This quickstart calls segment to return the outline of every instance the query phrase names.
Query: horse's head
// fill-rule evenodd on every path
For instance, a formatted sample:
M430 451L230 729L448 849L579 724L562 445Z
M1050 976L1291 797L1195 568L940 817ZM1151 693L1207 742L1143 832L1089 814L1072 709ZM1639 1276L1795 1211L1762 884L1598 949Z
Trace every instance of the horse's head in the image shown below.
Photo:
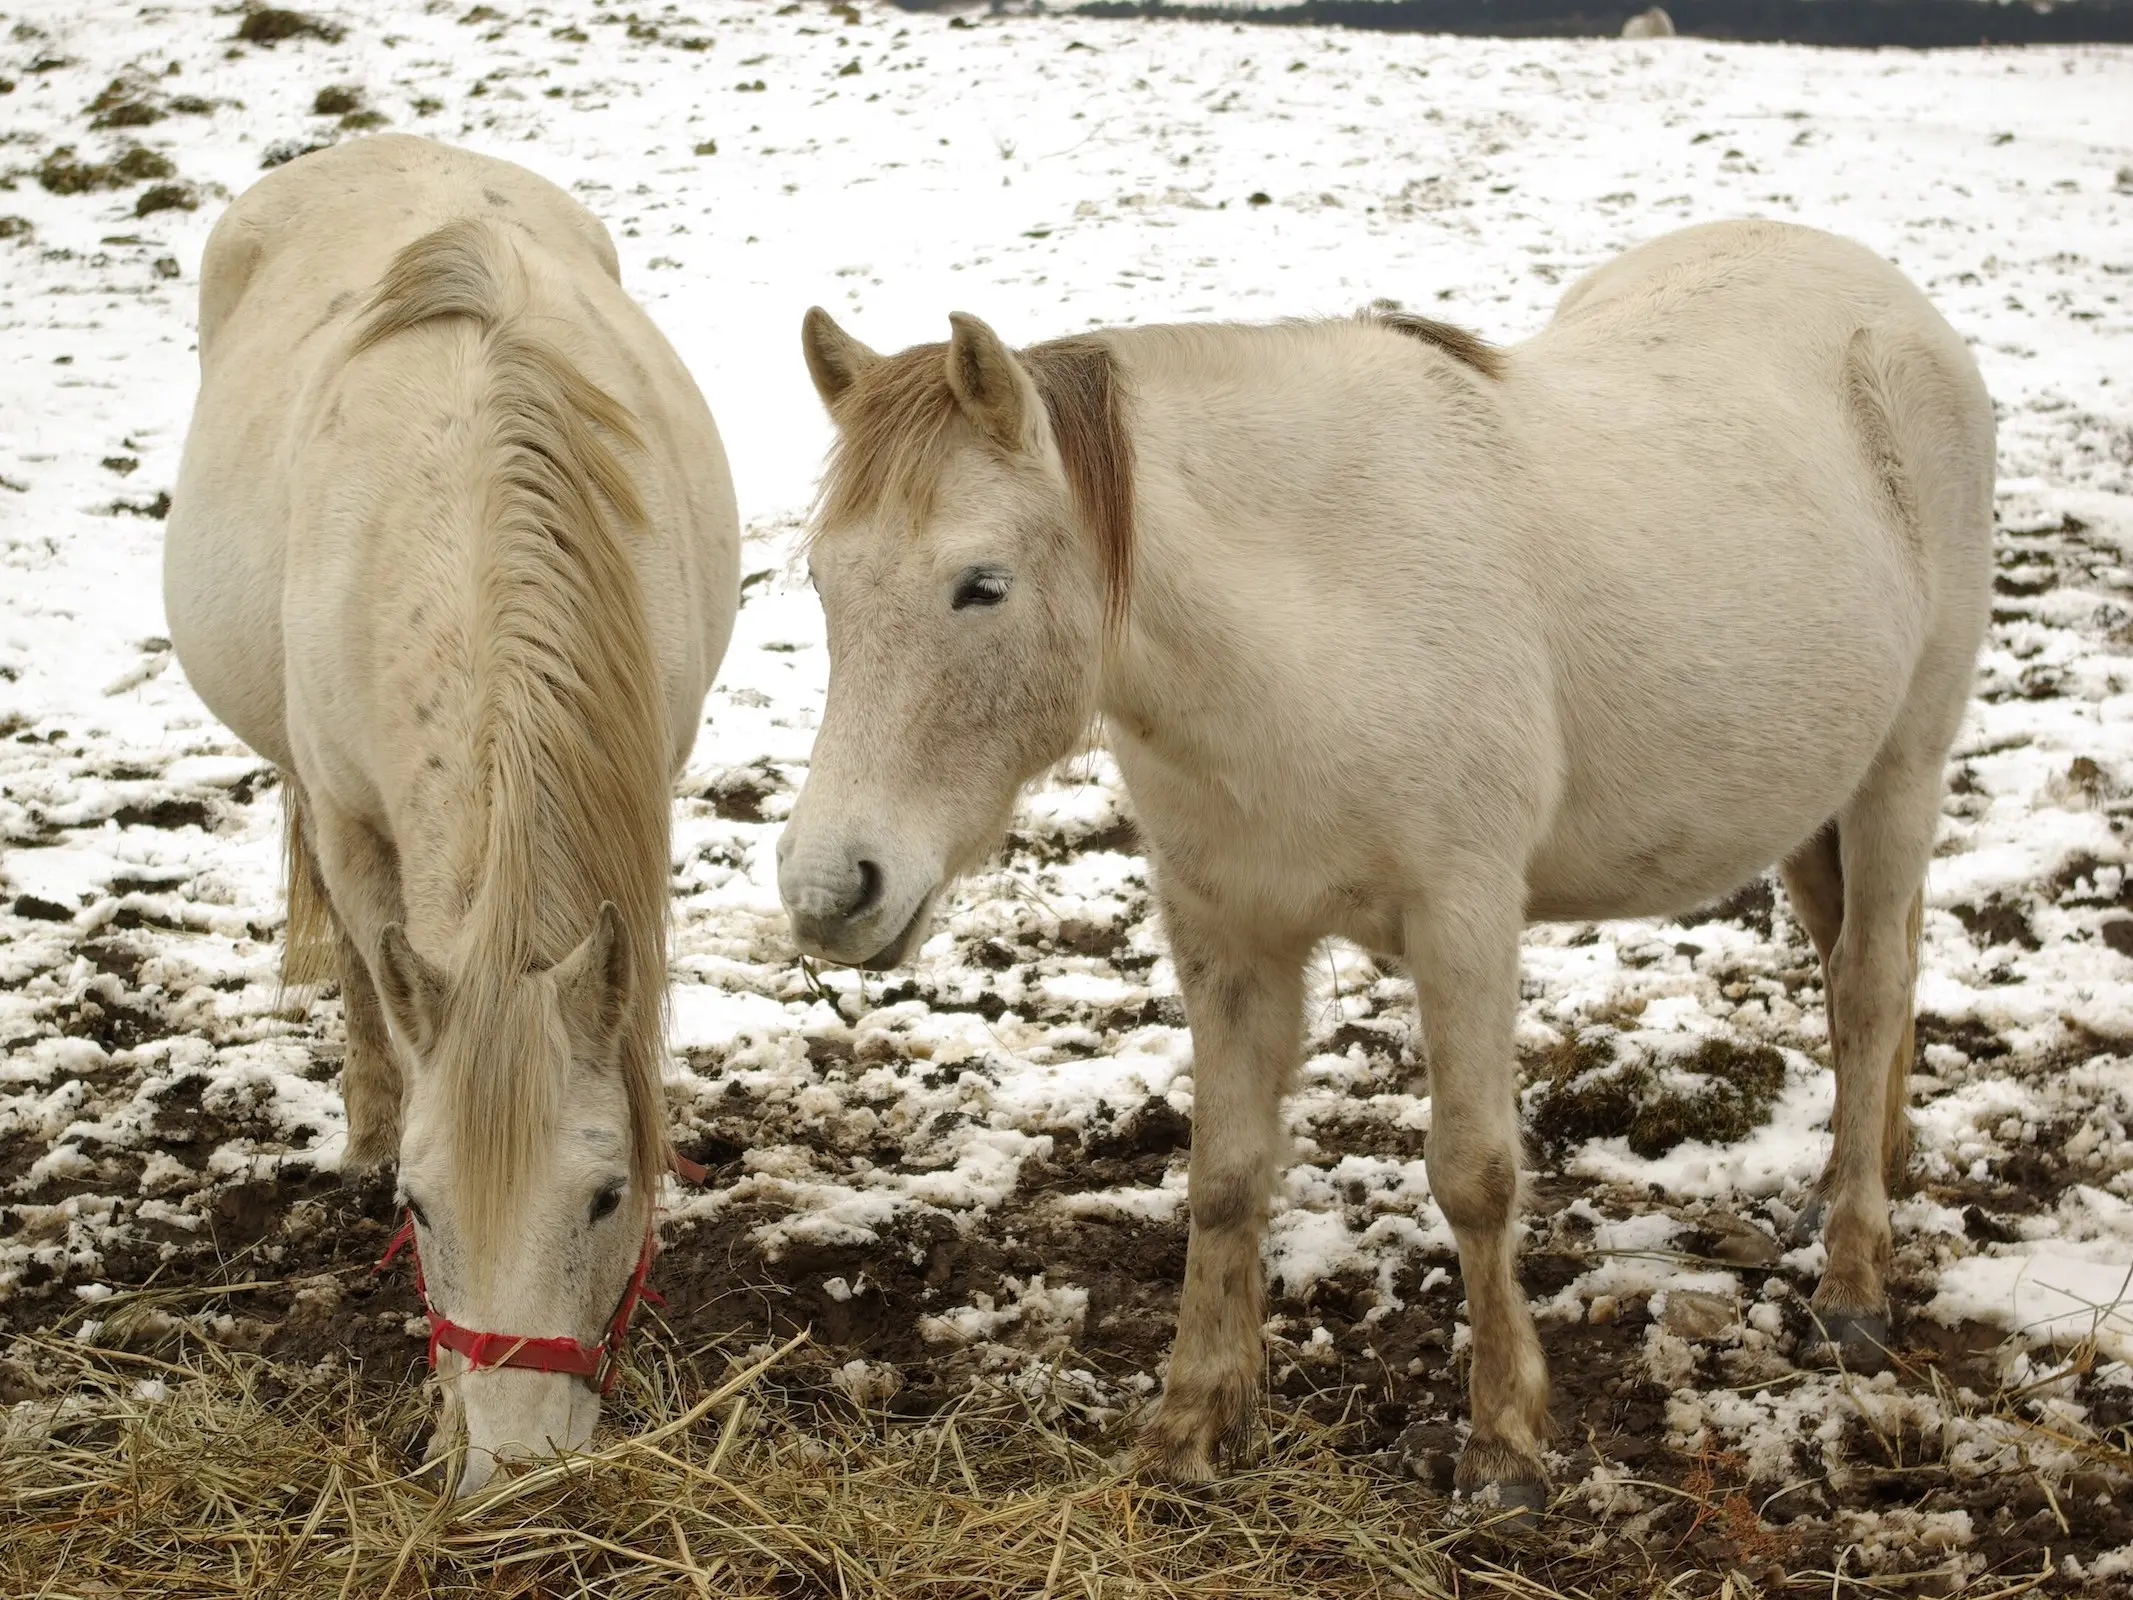
M551 1348L519 1341L574 1341L589 1350L601 1347L647 1244L652 1195L633 1172L633 1121L622 1061L622 1033L631 1008L633 972L617 908L608 904L583 944L550 969L499 977L439 966L415 950L398 924L386 929L375 966L380 995L408 1062L398 1172L401 1204L412 1219L428 1308L457 1329L494 1337L473 1361L447 1341L433 1350L444 1407L428 1453L450 1475L459 1449L457 1488L463 1495L488 1481L499 1459L582 1448L600 1416L600 1393L590 1376L499 1363Z
M879 357L813 309L802 327L809 371L839 430L810 551L811 576L825 611L831 669L827 700L806 783L778 845L780 890L799 946L811 955L877 970L901 963L922 943L937 894L998 844L1021 786L1074 749L1093 718L1107 607L1119 597L1130 496L1109 351L1083 340L1015 354L979 319L956 314L951 341ZM1116 513L1116 542L1089 533L1092 498Z

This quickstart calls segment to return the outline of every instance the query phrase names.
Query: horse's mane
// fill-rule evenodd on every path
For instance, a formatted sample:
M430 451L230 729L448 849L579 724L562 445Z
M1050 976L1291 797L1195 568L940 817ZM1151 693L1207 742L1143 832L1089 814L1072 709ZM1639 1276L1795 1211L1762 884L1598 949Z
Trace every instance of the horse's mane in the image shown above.
M499 1236L519 1177L534 1171L560 1105L561 1083L523 1067L552 1053L521 980L567 955L594 927L602 900L619 908L634 981L620 1049L632 1121L631 1175L641 1194L655 1193L668 1156L660 1063L665 995L669 814L667 737L642 595L617 525L641 526L645 507L616 450L640 448L632 416L555 345L529 331L525 268L512 245L484 221L461 218L403 247L384 274L353 335L353 355L443 318L472 322L485 378L473 423L490 463L472 574L475 623L469 643L478 709L476 769L484 786L481 855L451 967L451 1010L432 1069L442 1073L460 1163L460 1199L476 1239Z
M1503 377L1503 352L1467 329L1412 313L1379 307L1374 307L1359 313L1359 319L1434 347L1485 377L1496 379Z
M882 358L865 368L832 409L839 430L816 508L817 528L831 528L893 507L917 522L926 516L951 454L957 403L946 377L946 344L925 344ZM1043 400L1077 513L1094 541L1105 582L1107 613L1113 625L1123 620L1130 596L1135 513L1132 444L1125 425L1123 388L1112 349L1101 337L1085 336L1053 341L1016 352Z

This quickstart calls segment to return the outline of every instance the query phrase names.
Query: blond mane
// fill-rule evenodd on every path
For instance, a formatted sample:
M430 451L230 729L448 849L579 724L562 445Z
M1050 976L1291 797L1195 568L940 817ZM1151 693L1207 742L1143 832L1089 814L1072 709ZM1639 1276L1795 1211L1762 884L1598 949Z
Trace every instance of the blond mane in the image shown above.
M593 929L602 900L619 908L635 981L621 1049L632 1123L631 1173L640 1193L655 1193L668 1157L661 1075L668 899L668 752L657 670L635 569L617 531L643 525L645 508L617 450L641 448L631 414L556 347L526 329L524 266L502 236L483 221L458 219L411 243L396 256L362 315L351 348L357 354L443 318L473 322L486 377L478 420L491 468L471 581L476 597L472 655L476 694L481 852L452 964L452 1009L437 1058L461 1163L457 1179L473 1236L493 1239L506 1227L518 1181L536 1170L560 1102L560 1081L522 1068L553 1053L521 979L558 961Z
M891 509L918 523L928 514L952 452L957 403L946 378L946 344L925 344L882 358L865 369L832 409L838 432L816 508L816 528L829 529ZM1104 579L1107 616L1114 626L1123 621L1130 601L1135 518L1132 444L1126 429L1124 392L1114 352L1101 336L1084 336L1053 341L1016 352L1043 400L1075 509L1095 546Z

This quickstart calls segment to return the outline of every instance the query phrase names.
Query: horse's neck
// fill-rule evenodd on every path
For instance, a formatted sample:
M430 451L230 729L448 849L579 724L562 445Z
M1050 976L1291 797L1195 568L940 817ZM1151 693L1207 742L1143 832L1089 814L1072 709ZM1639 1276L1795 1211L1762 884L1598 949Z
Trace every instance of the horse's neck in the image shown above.
M566 764L590 751L610 753L600 730L560 713L541 674L506 660L480 636L495 624L496 599L471 587L422 607L422 622L402 635L403 647L436 664L430 693L400 710L400 732L409 742L395 838L408 917L418 942L542 965L561 958L585 936L603 898L631 899L615 885L619 859L602 830L625 827L625 819L602 815L581 782L570 782ZM564 620L552 645L564 660L579 659L584 648ZM471 568L475 541L498 536L495 529L471 527L446 535L463 543ZM638 781L655 785L664 806L664 774L645 772Z
M1112 333L1130 396L1136 512L1127 621L1107 654L1100 708L1112 724L1189 740L1194 723L1218 714L1217 701L1263 687L1295 621L1285 609L1342 576L1328 565L1340 536L1325 526L1355 487L1327 470L1327 457L1348 458L1357 396L1348 373L1346 329L1198 325Z
M1132 398L1136 517L1132 593L1123 635L1109 651L1099 699L1112 725L1139 733L1183 763L1220 765L1253 744L1233 737L1238 725L1292 712L1302 718L1356 649L1355 619L1380 619L1408 587L1475 557L1475 536L1520 516L1516 445L1498 425L1495 390L1484 392L1441 351L1367 325L1337 324L1147 330L1116 335Z

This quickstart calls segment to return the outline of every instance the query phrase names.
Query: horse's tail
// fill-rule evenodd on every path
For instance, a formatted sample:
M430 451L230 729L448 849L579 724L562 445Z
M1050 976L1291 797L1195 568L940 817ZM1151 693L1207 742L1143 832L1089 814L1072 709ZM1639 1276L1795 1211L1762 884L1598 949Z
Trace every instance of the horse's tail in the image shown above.
M1907 414L1907 406L1915 410L1919 382L1913 370L1917 359L1908 344L1860 327L1849 340L1843 363L1843 395L1854 431L1878 487L1888 519L1902 539L1905 551L1922 577L1930 574L1925 547L1925 534L1911 462L1907 462L1901 442L1906 433L1914 440L1923 429Z
M293 773L283 774L284 857L287 915L278 1004L285 1003L289 992L322 983L335 975L338 943L327 894L309 839L304 797Z

